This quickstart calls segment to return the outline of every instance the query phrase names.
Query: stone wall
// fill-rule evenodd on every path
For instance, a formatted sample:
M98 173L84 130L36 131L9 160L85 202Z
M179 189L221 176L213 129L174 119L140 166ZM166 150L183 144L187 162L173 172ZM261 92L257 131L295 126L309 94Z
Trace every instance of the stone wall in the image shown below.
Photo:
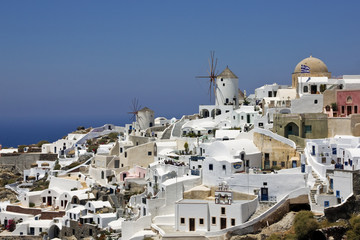
M328 137L333 137L336 135L345 135L360 136L360 114L352 114L354 115L350 115L350 117L343 117L329 118L328 121Z
M263 134L255 132L254 134L253 141L256 146L262 153L262 168L264 168L265 153L269 153L270 167L271 169L273 162L273 161L277 161L277 166L281 166L281 161L285 162L285 168L292 168L291 161L290 161L292 157L297 157L300 159L298 154L295 149L287 144L283 143ZM301 166L299 162L297 166Z
M14 165L16 169L21 172L26 169L30 169L32 164L40 160L53 161L57 159L57 155L55 154L51 154L31 153L27 154L25 153L26 154L21 154L17 156L4 156L0 157L0 166L5 166L9 167Z
M100 231L95 224L80 224L76 221L74 221L70 220L70 227L63 226L60 232L60 238L63 239L67 237L73 236L77 239L82 239L86 237L90 237L90 236L96 239L97 239L97 235L101 232Z

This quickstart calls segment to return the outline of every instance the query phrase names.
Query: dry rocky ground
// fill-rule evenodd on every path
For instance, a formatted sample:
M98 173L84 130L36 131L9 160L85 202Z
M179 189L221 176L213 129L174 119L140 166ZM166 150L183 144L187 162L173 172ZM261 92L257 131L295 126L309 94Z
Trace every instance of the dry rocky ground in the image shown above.
M264 240L268 238L271 234L285 232L290 230L293 224L296 213L297 212L289 212L278 222L271 225L263 229L260 233L256 234L250 234L239 236L235 236L231 237L231 240Z

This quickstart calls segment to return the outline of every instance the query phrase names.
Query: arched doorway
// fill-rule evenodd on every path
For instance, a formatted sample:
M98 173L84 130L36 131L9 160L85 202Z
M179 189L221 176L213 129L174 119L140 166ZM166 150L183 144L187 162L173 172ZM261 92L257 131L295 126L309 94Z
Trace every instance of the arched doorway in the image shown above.
M49 239L57 238L61 237L59 236L60 234L60 230L58 226L56 225L52 225L49 229L48 231Z
M208 110L207 109L203 109L202 112L202 117L204 118L208 118L210 115Z
M287 139L289 135L292 135L299 136L299 128L295 123L291 122L292 123L288 123L285 128L285 136Z

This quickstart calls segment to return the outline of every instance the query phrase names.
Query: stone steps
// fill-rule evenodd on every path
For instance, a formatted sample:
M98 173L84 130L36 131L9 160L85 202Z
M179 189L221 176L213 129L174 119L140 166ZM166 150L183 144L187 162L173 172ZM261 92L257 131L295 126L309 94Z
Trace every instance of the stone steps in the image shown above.
M248 220L249 221L259 216L265 212L269 209L274 205L277 203L268 202L270 203L260 203L256 211L255 212Z

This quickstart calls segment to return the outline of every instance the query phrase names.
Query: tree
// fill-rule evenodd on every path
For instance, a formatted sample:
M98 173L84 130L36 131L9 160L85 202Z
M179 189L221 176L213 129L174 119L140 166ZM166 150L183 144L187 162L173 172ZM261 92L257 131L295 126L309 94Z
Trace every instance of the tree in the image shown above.
M83 126L78 126L77 129L78 131L83 130L85 130L85 127Z
M188 154L189 150L189 147L187 142L185 142L184 146L186 154Z

